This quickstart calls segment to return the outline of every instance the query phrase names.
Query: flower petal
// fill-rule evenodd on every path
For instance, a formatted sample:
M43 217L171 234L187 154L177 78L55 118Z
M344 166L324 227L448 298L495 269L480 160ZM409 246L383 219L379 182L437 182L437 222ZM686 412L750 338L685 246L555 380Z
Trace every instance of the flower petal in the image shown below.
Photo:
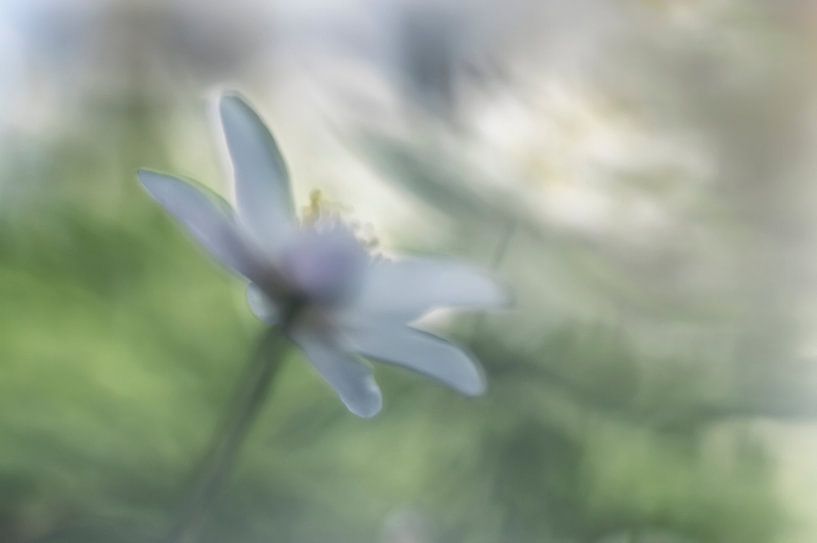
M253 314L260 320L270 325L278 324L279 320L279 314L278 309L274 302L264 293L262 289L253 283L247 284L247 301Z
M353 348L364 356L404 367L435 379L464 394L472 396L482 394L486 387L485 379L477 363L458 347L434 335L408 327L398 328L379 326L350 329L348 338Z
M271 133L259 117L243 98L236 94L229 93L222 96L220 103L220 112L225 138L232 162L234 171L236 201L239 218L263 247L273 250L279 247L292 227L294 220L293 203L286 164Z
M297 328L290 332L290 337L301 347L312 364L322 377L336 392L349 411L358 416L368 418L375 416L382 409L382 395L369 367L341 347L340 343L327 334Z
M478 268L450 260L413 258L399 261L378 262L370 266L359 296L348 312L353 321L356 316L364 315L398 319L404 322L416 319L432 309L440 307L498 307L508 304L507 294L488 274Z
M185 226L192 236L219 261L228 268L248 278L258 277L261 273L261 266L243 239L228 204L209 190L172 176L143 169L138 171L138 176L142 184L150 195L181 223Z

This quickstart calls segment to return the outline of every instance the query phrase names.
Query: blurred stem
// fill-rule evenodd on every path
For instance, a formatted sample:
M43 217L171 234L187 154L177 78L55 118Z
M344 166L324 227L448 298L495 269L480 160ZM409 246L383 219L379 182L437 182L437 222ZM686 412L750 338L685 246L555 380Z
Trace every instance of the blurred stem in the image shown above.
M490 269L495 272L499 270L504 260L507 255L513 238L518 228L518 221L515 219L510 219L504 226L502 230L501 235L492 254L490 262ZM481 313L475 317L472 335L477 336L481 332L485 317L485 313Z
M492 256L491 265L492 270L498 271L506 256L511 243L518 226L518 221L515 219L510 219L503 230L501 237L496 246Z
M165 540L168 543L191 543L195 542L213 504L229 475L238 453L269 392L270 387L282 364L288 342L284 334L271 330L263 336L237 386L226 416L213 438L209 448L195 473L192 485Z

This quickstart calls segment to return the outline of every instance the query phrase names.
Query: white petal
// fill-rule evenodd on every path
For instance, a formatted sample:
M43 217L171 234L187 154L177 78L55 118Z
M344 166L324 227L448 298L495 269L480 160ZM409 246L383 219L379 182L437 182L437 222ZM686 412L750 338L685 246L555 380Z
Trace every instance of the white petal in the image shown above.
M138 177L149 194L183 225L198 242L226 267L246 277L251 278L261 273L260 266L245 242L226 202L205 188L196 186L186 181L167 175L143 169L138 171Z
M322 377L336 392L342 401L353 414L365 418L370 418L377 414L382 406L382 396L369 367L341 347L339 343L328 335L302 329L296 329L290 332L291 338L301 347L312 364Z
M405 321L416 319L432 309L440 307L499 307L509 303L505 291L484 271L462 263L441 259L425 259L416 258L397 261L386 261L373 264L368 271L359 297L350 309L351 316L363 316L391 317Z
M256 317L267 324L273 325L279 322L279 314L278 309L273 301L268 298L264 293L261 288L253 283L247 284L247 300L251 310Z
M396 328L380 326L351 329L348 336L351 346L364 356L401 366L433 378L458 391L467 395L479 395L485 391L486 383L478 364L461 349L438 337L409 327Z
M272 135L263 122L248 104L237 94L224 94L220 102L220 111L225 138L232 161L234 172L236 201L239 218L263 247L275 250L282 244L294 223L293 203L286 164Z

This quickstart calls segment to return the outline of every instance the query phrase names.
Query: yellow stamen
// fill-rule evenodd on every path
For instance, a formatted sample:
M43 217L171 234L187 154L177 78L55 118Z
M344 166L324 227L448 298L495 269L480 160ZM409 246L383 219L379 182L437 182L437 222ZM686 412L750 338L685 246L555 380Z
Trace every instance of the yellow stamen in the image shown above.
M303 206L301 214L301 222L303 226L311 227L317 225L319 221L329 219L345 225L353 234L374 259L386 259L380 252L380 242L372 225L368 223L364 224L354 220L344 220L341 216L348 215L349 209L339 203L327 199L323 191L315 189L310 192L308 205Z
M325 200L322 191L318 189L310 191L309 200L309 204L302 209L302 221L304 225L314 225L322 215L322 209L324 206Z

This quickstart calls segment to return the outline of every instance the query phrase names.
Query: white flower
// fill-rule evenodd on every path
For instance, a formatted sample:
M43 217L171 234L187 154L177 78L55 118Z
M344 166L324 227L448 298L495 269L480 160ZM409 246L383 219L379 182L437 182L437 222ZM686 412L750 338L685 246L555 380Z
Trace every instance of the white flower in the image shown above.
M408 324L436 307L485 307L505 304L504 293L487 274L461 263L444 260L416 258L392 261L371 257L350 228L336 217L324 216L300 224L296 221L286 165L270 132L249 105L237 94L224 94L220 102L221 121L234 171L236 212L225 201L204 188L165 174L140 169L138 176L150 195L187 228L194 238L227 268L248 280L248 301L255 315L269 324L276 325L302 349L320 375L332 386L349 410L360 417L373 417L382 407L381 393L363 357L401 366L435 379L466 395L478 395L485 390L485 381L477 364L462 349Z

